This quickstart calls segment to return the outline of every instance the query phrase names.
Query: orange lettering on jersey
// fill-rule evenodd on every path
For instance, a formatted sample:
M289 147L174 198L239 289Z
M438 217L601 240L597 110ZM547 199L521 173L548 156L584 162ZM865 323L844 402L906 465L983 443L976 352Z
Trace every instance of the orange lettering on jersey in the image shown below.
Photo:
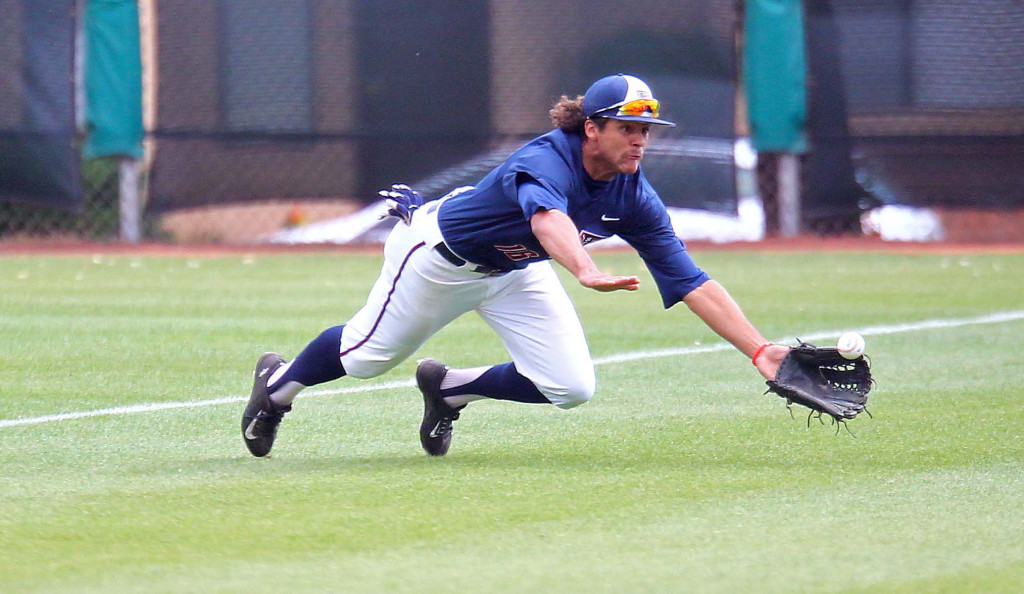
M538 253L525 247L525 246L517 244L509 246L495 245L494 247L512 260L518 261L541 257Z

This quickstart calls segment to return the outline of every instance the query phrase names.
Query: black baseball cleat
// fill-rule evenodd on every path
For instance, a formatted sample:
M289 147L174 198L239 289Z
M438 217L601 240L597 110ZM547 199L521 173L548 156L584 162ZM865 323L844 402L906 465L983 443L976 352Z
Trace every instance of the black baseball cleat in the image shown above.
M452 432L452 421L459 419L459 411L466 406L453 408L442 399L440 386L449 368L440 362L428 358L419 361L416 373L417 385L424 397L424 414L420 429L421 445L430 456L444 456L450 447Z
M267 383L274 371L285 362L278 353L268 352L261 356L257 362L254 373L254 382L250 398L242 417L241 426L244 442L253 456L260 457L266 456L272 448L278 428L284 414L292 409L289 407L277 407L268 396Z

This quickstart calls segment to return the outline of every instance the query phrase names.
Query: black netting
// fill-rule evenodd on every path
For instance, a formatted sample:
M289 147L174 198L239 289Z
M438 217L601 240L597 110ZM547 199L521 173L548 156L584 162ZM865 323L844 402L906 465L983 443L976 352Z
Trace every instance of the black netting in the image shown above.
M950 0L834 0L814 3L811 20L828 20L835 27L839 67L843 75L852 156L860 183L875 197L889 203L950 207L997 208L1024 207L1024 70L1024 4L1018 0L976 0L968 3Z
M680 133L659 134L644 167L669 204L736 211L733 157L735 79L733 3L655 0L638 10L621 10L621 3L606 0L541 3L529 0L467 0L415 3L402 0L358 0L348 3L308 0L283 3L267 0L157 3L159 81L154 160L150 181L150 211L164 212L197 206L304 199L370 201L380 187L401 181L420 185L426 195L440 195L454 186L474 182L515 144L550 128L546 112L561 94L580 95L589 83L603 75L623 71L646 78L665 105L665 116L681 122ZM615 14L615 18L586 19L587 15Z
M74 41L74 0L4 0L0 5L0 99L0 206L11 212L36 208L23 203L76 209L81 203L79 160L76 146L73 73ZM9 218L0 232L8 231Z

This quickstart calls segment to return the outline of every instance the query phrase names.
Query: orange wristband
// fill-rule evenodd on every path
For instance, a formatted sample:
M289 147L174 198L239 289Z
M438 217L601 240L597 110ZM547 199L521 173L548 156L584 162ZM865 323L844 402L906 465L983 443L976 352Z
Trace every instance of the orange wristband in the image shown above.
M758 358L764 351L767 347L775 345L774 343L766 342L757 349L752 358L752 364L756 367L756 362Z

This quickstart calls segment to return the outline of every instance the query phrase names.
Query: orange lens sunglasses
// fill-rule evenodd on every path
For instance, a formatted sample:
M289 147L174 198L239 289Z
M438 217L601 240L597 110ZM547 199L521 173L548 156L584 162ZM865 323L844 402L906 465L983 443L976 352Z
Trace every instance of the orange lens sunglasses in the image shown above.
M655 118L659 117L660 113L660 104L658 100L652 99L638 99L626 103L618 108L618 116L636 116L649 115Z

